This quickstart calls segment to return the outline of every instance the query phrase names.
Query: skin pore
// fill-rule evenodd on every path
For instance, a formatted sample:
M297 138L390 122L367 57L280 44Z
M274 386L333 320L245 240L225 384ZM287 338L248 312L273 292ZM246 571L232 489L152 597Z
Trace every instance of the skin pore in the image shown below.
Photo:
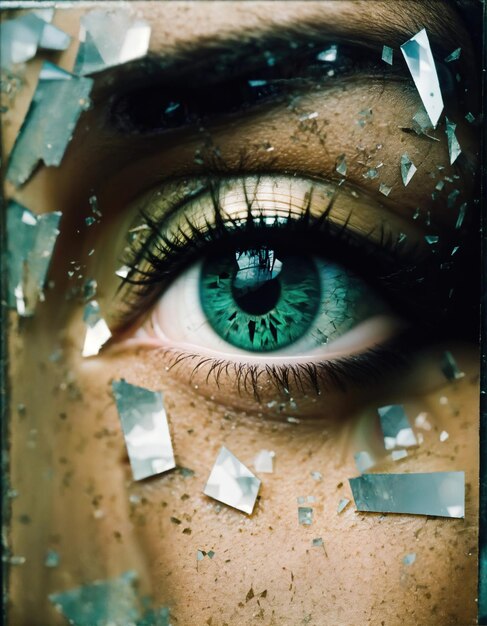
M448 327L442 337L409 351L407 368L343 390L327 387L318 395L291 385L289 393L271 386L264 373L258 394L239 389L231 375L222 376L218 386L204 367L194 373L190 359L171 369L175 357L162 342L150 346L135 335L153 309L140 311L97 358L81 358L84 329L80 298L66 298L75 283L68 275L73 260L82 266L83 279L97 279L97 298L107 319L115 317L119 307L117 271L128 231L138 219L140 206L164 213L171 183L203 176L210 160L215 176L285 176L337 183L336 159L344 154L348 165L344 190L358 190L357 208L350 215L342 195L329 219L376 239L384 223L395 238L402 232L420 248L426 248L424 237L433 233L448 241L454 235L459 205L474 195L472 171L477 167L478 131L466 122L453 96L446 104L446 114L456 121L463 163L450 166L444 125L431 132L438 141L405 131L421 102L406 72L385 76L371 70L340 76L319 89L306 85L295 98L221 116L187 128L141 134L120 131L108 114L109 104L145 74L137 64L99 75L93 94L94 106L82 116L60 168L42 168L18 191L6 184L6 193L37 213L62 210L61 230L49 276L53 283L31 320L12 318L10 347L12 399L11 432L11 485L19 494L12 502L11 553L25 556L26 563L10 572L10 624L65 624L48 600L48 594L136 570L142 593L151 595L155 606L169 606L173 625L341 624L474 624L476 615L478 491L478 354L470 332L476 320L459 318L471 329ZM283 41L304 31L329 43L344 41L364 46L364 53L379 63L383 43L392 47L399 67L399 45L423 28L449 52L461 46L462 73L474 56L468 33L450 3L416 2L343 1L314 2L137 2L134 10L152 26L150 52L158 61L181 57L189 85L201 61L244 42L278 33ZM353 503L337 515L338 500L351 495L347 479L358 475L352 454L362 449L380 450L376 408L387 404L403 404L410 419L426 412L432 430L421 430L423 443L396 464L383 454L374 470L388 472L466 471L466 519L355 512ZM176 470L139 483L133 482L110 382L122 378L136 385L163 392L178 467L194 470L192 477ZM251 469L259 449L275 451L275 473L265 475L252 517L208 499L202 490L222 444ZM36 85L40 62L37 57L25 70L24 85L3 120L4 154L10 151ZM57 10L54 22L76 39L83 9ZM451 350L465 376L454 382L445 381L438 364L444 351ZM313 524L298 525L296 497L315 495ZM399 162L405 152L419 169L407 187L402 184ZM103 217L89 229L85 222L94 194ZM61 555L60 567L47 570L42 563L49 547ZM55 62L71 70L76 52L75 44ZM457 186L461 192L454 209L447 209L447 194ZM454 182L431 198L439 179L455 176ZM379 179L364 178L364 172L382 162ZM215 558L196 561L197 550L215 550ZM388 198L378 193L379 181L393 188ZM474 111L476 94L470 89L465 106ZM408 567L402 558L415 552L417 561ZM361 111L372 109L363 125L357 123ZM325 549L311 546L316 537L323 537ZM306 204L296 191L296 204L302 212ZM421 338L418 319L409 323ZM156 80L172 82L158 69Z

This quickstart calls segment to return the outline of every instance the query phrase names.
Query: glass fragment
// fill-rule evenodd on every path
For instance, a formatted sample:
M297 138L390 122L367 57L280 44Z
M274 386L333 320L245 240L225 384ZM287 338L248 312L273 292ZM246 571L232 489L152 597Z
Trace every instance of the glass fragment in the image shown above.
M324 62L336 62L338 50L337 45L333 44L326 49L320 52L317 56L317 60Z
M346 176L347 170L347 166L346 159L345 155L340 155L337 159L335 168L338 173L344 176Z
M417 170L416 166L412 162L406 153L401 156L400 164L402 179L404 186L407 186L411 180Z
M393 65L393 50L390 46L384 45L382 51L382 61L390 65Z
M441 369L446 378L451 381L461 379L466 375L460 369L455 359L450 351L445 351L442 358L441 365Z
M220 450L205 487L204 493L216 500L246 513L250 515L253 511L255 503L261 483L262 482L223 445Z
M38 299L43 291L45 281L57 237L59 233L58 225L61 218L61 212L53 212L37 216L24 206L14 201L10 201L7 207L7 252L8 274L8 307L17 309L18 314L24 317L33 316Z
M51 549L47 551L44 562L45 567L50 568L55 568L59 566L60 560L59 554L55 551Z
M111 11L96 9L81 17L80 40L80 45L75 62L74 72L82 76L95 73L145 56L148 51L151 29L147 22L133 18L128 11L117 10ZM110 32L110 38L105 35Z
M447 118L445 118L446 130L445 130L447 137L449 154L450 158L450 164L453 164L461 153L461 148L455 134L456 124L452 122Z
M403 405L388 405L378 408L378 412L382 431L384 439L384 445L386 450L392 450L398 447L408 447L417 445L417 440L413 431L407 415L406 414Z
M135 626L171 626L170 619L170 613L168 607L162 607L156 610L151 609L144 614L144 616L135 623Z
M172 469L176 467L170 433L162 393L152 391L148 389L130 384L123 380L112 381L112 388L121 422L134 480L139 480L153 476Z
M322 538L320 537L316 538L315 537L312 541L312 546L315 547L320 547L324 545L324 542Z
M401 449L399 450L393 450L391 453L391 457L393 461L397 461L408 456L408 454L407 450Z
M317 471L312 471L311 474L310 474L313 479L317 481L321 481L323 478L323 476L321 472Z
M88 108L90 103L89 96L93 83L92 79L77 77L46 61L42 66L38 84L29 109L10 156L7 172L7 179L18 187L27 181L41 160L46 166L59 166L72 136L81 113Z
M132 623L139 617L138 602L133 585L137 579L135 572L126 572L116 579L105 581L99 581L62 592L49 595L49 600L66 619L74 626L122 626Z
M401 50L418 92L429 117L432 125L435 129L444 107L440 86L433 56L426 31L427 30L423 29L415 35L401 46Z
M338 504L337 511L338 515L339 514L347 507L350 502L351 501L347 498L341 498Z
M111 332L106 322L101 316L99 304L95 299L86 304L84 309L83 320L87 326L83 348L82 352L82 356L86 358L97 355L102 347L111 337Z
M354 454L354 458L357 469L362 474L375 465L375 462L369 452L365 451L360 451Z
M416 554L414 553L409 553L403 557L403 563L406 565L411 565L415 562L416 558Z
M426 235L424 238L427 243L431 245L436 245L439 241L439 236L437 235Z
M470 123L474 123L475 121L475 116L470 112L469 112L465 115L465 119Z
M273 465L275 454L273 451L265 450L261 450L256 456L254 460L254 468L257 473L273 473Z
M392 189L392 187L388 186L383 183L380 183L379 188L379 192L388 197Z
M456 49L446 57L445 57L444 61L448 63L459 59L461 54L461 49L460 47Z
M445 441L449 438L449 434L448 432L443 430L440 434L439 437L440 442L444 442Z
M367 512L396 513L426 515L456 518L464 518L465 484L465 475L463 471L453 472L413 473L409 474L365 474L349 480L357 510Z
M310 525L312 524L313 516L313 509L310 507L298 507L298 520L299 524L304 525Z

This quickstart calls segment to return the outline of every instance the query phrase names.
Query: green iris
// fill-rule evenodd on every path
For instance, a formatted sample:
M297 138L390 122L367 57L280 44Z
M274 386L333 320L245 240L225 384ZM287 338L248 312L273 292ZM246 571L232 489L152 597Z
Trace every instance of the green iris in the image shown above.
M314 258L303 256L277 256L273 250L261 249L226 254L208 258L203 264L200 285L200 296L203 309L212 327L218 335L234 346L249 351L275 351L295 342L309 330L320 308L321 280Z

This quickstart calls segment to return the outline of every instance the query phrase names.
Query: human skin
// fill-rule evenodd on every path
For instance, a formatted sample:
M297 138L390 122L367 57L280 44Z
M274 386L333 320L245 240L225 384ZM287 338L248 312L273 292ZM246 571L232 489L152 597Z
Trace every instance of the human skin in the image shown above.
M95 358L82 359L82 304L64 297L72 284L67 275L72 259L83 264L83 279L95 278L99 285L98 298L109 314L116 283L114 276L125 231L135 216L133 203L164 176L199 174L192 160L203 142L197 133L169 142L164 134L128 138L106 128L102 103L83 115L60 168L41 168L21 190L5 190L34 212L63 211L63 222L49 278L55 282L31 320L12 319L10 344L12 397L11 434L11 486L20 494L12 500L11 553L25 556L26 564L12 567L10 575L10 624L65 624L47 599L48 594L136 570L143 592L153 595L154 606L168 605L174 625L315 624L388 624L460 625L476 623L478 464L478 349L474 343L451 336L417 351L406 371L346 392L328 389L312 400L291 389L297 408L262 377L262 398L236 391L234 380L224 379L219 390L203 372L190 380L190 363L170 370L171 355L122 335ZM376 194L378 180L365 180L356 145L360 144L369 156L379 143L385 171L380 180L393 187L395 203L387 217L394 229L421 241L426 232L424 222L412 221L414 207L429 208L441 237L453 231L457 213L429 200L437 182L429 174L441 163L445 175L458 172L449 166L446 136L437 131L438 143L403 131L419 107L419 98L409 83L362 78L341 80L325 94L306 94L299 106L326 121L326 138L297 124L295 112L280 106L212 125L209 132L230 172L237 167L243 150L248 174L258 171L332 177L338 155L348 155L347 179ZM473 54L466 31L446 2L440 17L429 3L417 3L413 13L397 2L344 2L137 3L137 10L152 26L151 51L169 54L186 44L284 25L308 22L322 26L328 42L335 34L388 26L384 42L396 47L423 27L452 37L446 48L462 47L465 58ZM386 473L464 470L466 474L466 519L356 512L352 502L340 515L335 511L340 497L352 498L347 478L358 475L352 453L377 444L376 407L402 403L411 419L425 411L432 426L421 445L397 464L385 458L377 468ZM192 478L174 470L138 484L132 481L110 381L120 379L164 393L177 465L194 470ZM220 446L224 445L250 468L259 449L275 451L275 473L262 476L260 497L251 517L215 502L202 493ZM9 152L35 86L39 65L36 59L26 69L26 85L5 117L4 152ZM443 350L451 350L465 375L460 381L446 382L438 366ZM460 120L456 134L469 162L476 166L476 131ZM298 525L296 497L316 496L312 526ZM55 22L76 38L81 10L57 10ZM401 184L398 162L405 151L419 168L408 188ZM91 195L96 195L104 218L92 230L83 226ZM61 554L60 566L47 570L42 563L48 547ZM461 174L461 198L472 199L471 176ZM356 125L358 110L373 108L372 120L363 128ZM369 213L354 215L354 227L365 230ZM73 47L58 60L62 67L72 68ZM284 416L266 406L273 399L286 405ZM215 558L196 561L197 550L215 550ZM255 148L269 140L274 148L271 156ZM403 556L415 552L415 564L404 565ZM323 537L324 548L310 545L315 537ZM54 361L48 358L61 347L63 357ZM310 472L321 472L322 481L313 480ZM448 440L439 441L440 431L448 431ZM300 423L288 423L290 410Z

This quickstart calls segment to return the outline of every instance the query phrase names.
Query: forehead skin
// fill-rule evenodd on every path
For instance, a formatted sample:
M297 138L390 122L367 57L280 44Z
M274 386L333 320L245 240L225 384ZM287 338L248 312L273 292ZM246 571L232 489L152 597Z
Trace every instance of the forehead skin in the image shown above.
M26 556L28 565L11 570L12 624L32 624L32 617L52 626L64 623L46 601L47 594L133 569L139 573L143 589L154 596L157 604L169 604L178 626L337 624L443 624L473 624L475 620L477 515L477 358L475 348L463 346L456 351L467 376L453 387L438 387L419 395L405 384L399 396L384 395L381 404L404 400L412 416L427 410L435 432L416 456L384 471L416 472L466 469L467 477L467 515L465 521L357 514L351 505L340 517L335 513L339 498L350 495L346 478L357 475L349 445L354 435L346 429L340 437L317 422L289 428L202 398L184 382L169 379L158 357L134 352L82 362L78 356L82 324L65 316L59 326L62 295L57 295L11 341L12 406L26 405L26 415L12 411L12 485L21 495L13 502L12 553ZM469 37L448 3L334 0L327 2L136 2L132 8L152 25L151 51L164 54L266 29L270 24L296 27L301 21L345 37L364 31L397 46L424 26L470 53ZM108 391L111 379L123 377L135 384L165 391L178 465L195 470L193 479L174 473L136 486L130 480L118 418ZM89 128L84 136L82 128L62 168L41 171L16 196L33 210L76 213L84 204L91 181L105 177ZM225 507L219 512L201 491L222 442L250 467L259 448L276 451L276 473L265 478L256 512L251 519ZM26 87L5 119L4 150L12 145L35 86L39 64L36 59L28 69ZM308 528L298 526L296 496L317 495L314 524ZM57 11L55 23L77 37L81 9ZM62 555L61 567L47 572L43 565L46 550L52 546ZM78 244L66 236L62 273ZM47 358L62 341L66 360L58 365ZM196 564L196 550L216 550L215 559ZM75 51L72 47L59 64L70 69ZM417 552L416 565L405 567L402 557ZM322 536L327 550L310 547L313 538ZM318 484L310 476L311 471L320 471L325 479ZM449 431L449 440L441 444L437 438L441 430ZM296 150L288 148L289 160L299 157ZM30 524L18 523L22 515L31 517ZM118 187L136 185L126 178ZM145 161L132 177L148 168ZM256 597L247 600L251 587Z

